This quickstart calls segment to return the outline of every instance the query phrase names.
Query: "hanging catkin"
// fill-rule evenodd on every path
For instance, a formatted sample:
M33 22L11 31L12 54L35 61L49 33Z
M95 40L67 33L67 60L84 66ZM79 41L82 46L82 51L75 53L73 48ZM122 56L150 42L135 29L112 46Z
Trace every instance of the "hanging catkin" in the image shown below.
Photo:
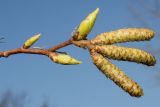
M116 59L114 60L119 60L130 61L144 64L149 66L153 66L156 62L156 61L155 57L148 53L142 50L134 48L130 48L118 46L110 45L105 45L99 46L97 45L94 47L96 51L109 58Z
M149 29L143 28L128 28L126 29L121 29L109 32L106 32L98 35L94 38L91 41L92 44L111 44L125 42L136 41L140 41L149 40L154 37L154 31Z
M93 60L93 62L102 73L103 73L116 84L120 87L125 91L129 93L131 96L140 97L143 95L143 91L138 84L131 79L126 75L125 75L123 71L121 71L118 67L113 64L108 60L100 54L95 52L96 51L92 50L90 52L92 60Z

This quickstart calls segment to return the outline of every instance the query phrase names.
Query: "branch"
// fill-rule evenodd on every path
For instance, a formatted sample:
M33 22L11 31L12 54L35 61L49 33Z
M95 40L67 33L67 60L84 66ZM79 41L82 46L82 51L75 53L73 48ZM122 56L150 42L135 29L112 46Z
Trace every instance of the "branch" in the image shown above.
M48 55L49 51L48 50L38 49L28 49L19 48L15 49L9 50L1 52L0 53L0 57L7 57L11 55L23 53L26 54L35 54L44 55Z
M60 45L53 46L53 47L48 49L48 51L52 51L52 52L64 47L72 44L72 40L74 40L72 38L68 40L59 44Z
M57 45L52 47L53 48L45 49L38 49L28 48L30 49L18 48L14 49L1 52L0 53L0 57L7 57L11 55L18 54L22 54L20 53L27 54L32 54L43 55L48 56L50 52L51 53L52 51L52 53L59 49L67 46L73 44L76 46L83 48L86 47L91 47L90 41L88 40L74 41L72 38L68 40Z
M66 41L59 44L48 49L37 49L29 48L40 38L41 34L38 34L33 36L27 40L25 42L22 47L14 49L1 52L0 53L0 57L7 57L11 55L23 53L24 54L33 54L44 55L50 58L53 62L64 65L73 65L80 64L81 62L70 56L66 54L58 52L56 50L72 44L78 47L83 48L87 48L90 53L92 60L92 61L96 66L106 77L110 79L117 85L132 96L136 97L140 97L143 95L143 91L139 85L131 79L121 70L115 65L111 63L108 59L111 58L117 60L129 61L133 62L140 63L150 66L151 66L155 65L156 61L155 57L148 53L142 50L131 48L129 48L114 46L112 44L125 42L142 41L149 40L154 37L155 32L154 31L150 29L140 28L136 28L120 29L115 31L102 33L98 35L94 38L90 40L86 40L87 35L89 34L92 29L93 26L99 11L99 7L97 9L87 16L80 24L76 30L76 31L69 40Z
M64 42L52 47L48 49L30 49L31 46L40 38L41 34L34 35L34 36L25 41L24 45L20 48L15 49L2 52L0 52L0 57L7 57L14 54L18 54L22 53L29 54L36 54L50 56L48 57L54 56L53 53L57 50L66 46L73 44L72 41L76 40L77 41L83 40L86 39L87 36L92 29L94 25L96 19L99 12L99 8L98 8L95 10L86 17L80 24L75 33L76 34L73 34L71 38L68 40ZM70 58L68 55L67 58Z
M83 48L88 48L90 51L90 49L94 49L94 47L95 45L90 42L92 41L88 40L82 40L80 41L72 41L72 45L73 44L78 47Z
M28 48L30 49L18 48L14 49L1 52L0 53L0 57L7 57L11 55L23 53L24 54L33 54L44 55L49 56L47 55L51 52L53 52L59 49L71 44L72 42L71 43L72 39L68 39L70 40L64 42L52 47L53 48L45 49L38 49Z

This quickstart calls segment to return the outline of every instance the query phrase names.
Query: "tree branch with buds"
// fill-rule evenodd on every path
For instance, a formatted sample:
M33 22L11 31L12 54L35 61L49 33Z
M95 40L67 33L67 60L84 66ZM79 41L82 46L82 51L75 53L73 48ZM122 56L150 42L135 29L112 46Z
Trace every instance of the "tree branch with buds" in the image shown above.
M68 65L72 65L79 64L82 62L72 57L66 53L58 52L57 50L67 46L70 45L74 45L80 48L87 48L90 53L92 60L95 65L106 77L110 79L117 85L132 96L136 97L140 97L143 95L143 91L139 85L130 78L121 70L115 65L110 62L109 59L128 61L139 63L149 66L154 66L156 62L156 60L154 56L147 52L139 49L123 47L114 45L113 44L125 42L142 41L148 41L152 38L154 37L154 31L150 29L144 28L133 28L121 29L109 32L105 32L98 35L94 38L90 40L85 39L87 36L91 31L93 27L99 12L99 8L96 9L96 10L91 13L83 20L82 21L70 39L48 49L39 49L31 48L32 45L40 38L41 34L38 34L26 40L23 46L19 48L0 52L0 57L6 57L17 54L31 54L44 55L48 57L54 62L59 64Z

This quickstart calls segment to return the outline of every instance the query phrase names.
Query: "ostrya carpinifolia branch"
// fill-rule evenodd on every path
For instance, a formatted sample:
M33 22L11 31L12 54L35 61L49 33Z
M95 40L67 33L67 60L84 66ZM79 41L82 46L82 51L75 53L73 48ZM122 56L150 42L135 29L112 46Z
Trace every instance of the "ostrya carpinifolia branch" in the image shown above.
M80 24L73 35L74 40L82 40L86 39L87 35L89 34L93 27L99 12L99 8L97 8L97 9L88 15Z
M144 28L129 28L125 29L121 29L109 32L106 32L98 35L94 38L91 41L92 44L111 44L124 42L137 41L142 41L149 40L154 37L154 33L155 34L153 30Z
M38 40L39 40L39 39L41 35L42 34L38 34L36 35L35 35L27 40L25 42L23 46L24 49L28 49L30 47Z
M144 64L149 66L153 66L156 62L156 61L155 57L148 53L144 51L139 49L116 46L115 46L111 44L117 43L135 41L142 41L149 40L153 38L155 33L151 29L141 28L133 28L121 29L109 32L106 32L98 35L94 38L90 40L86 40L87 35L90 33L93 27L99 12L99 8L98 8L91 13L81 22L71 38L69 40L52 47L48 49L43 49L39 48L35 49L27 49L29 48L39 39L41 35L39 34L36 35L30 38L24 43L23 47L2 52L0 52L0 57L7 57L14 54L18 54L20 53L45 55L49 57L53 62L60 64L67 65L73 65L82 63L69 55L56 52L56 50L62 48L71 44L73 44L78 47L83 48L88 48L89 51L93 62L102 73L120 87L132 96L136 97L140 97L143 95L143 91L138 84L131 79L121 70L115 65L110 62L107 58L111 58L117 60L131 61Z
M93 62L97 67L104 75L110 79L116 84L120 87L125 91L131 95L132 96L137 97L141 97L143 95L143 91L138 84L131 79L122 71L116 66L113 64L108 60L100 54L95 52L96 51L92 50L90 52L92 60L93 60Z
M155 57L151 55L151 54L139 49L133 48L122 47L118 46L110 45L104 45L100 46L96 45L95 48L95 50L108 58L113 58L111 59L119 60L130 61L144 64L149 66L153 66L156 62L156 61Z
M51 60L56 63L64 65L72 65L81 64L81 61L79 61L69 55L65 54L57 53L50 52L49 55L48 55Z

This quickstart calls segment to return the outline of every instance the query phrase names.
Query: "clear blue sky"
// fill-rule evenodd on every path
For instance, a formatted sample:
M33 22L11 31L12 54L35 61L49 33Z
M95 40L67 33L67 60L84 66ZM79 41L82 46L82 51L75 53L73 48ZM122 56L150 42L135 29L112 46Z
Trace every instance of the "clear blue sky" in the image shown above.
M118 107L116 106L125 107L160 107L160 86L157 86L154 77L158 71L153 67L148 67L140 64L118 61L111 61L119 67L143 88L144 92L144 96L140 98L135 98L131 97L114 84L111 80L108 79L92 64L91 59L87 51L74 46L70 46L60 50L67 52L71 55L84 62L79 65L69 66L59 65L50 61L50 59L44 56L32 55L24 55L20 54L5 58L0 58L0 95L9 89L18 94L22 92L26 92L30 100L27 106L30 107L34 107L38 105L43 101L44 97L48 99L48 102L56 107ZM0 51L22 46L25 40L37 33L42 33L42 38L34 45L48 48L61 42L69 38L72 31L86 15L98 7L100 8L100 13L93 29L88 38L92 38L97 34L103 32L121 28L136 27L145 27L132 17L133 16L128 9L128 5L136 6L137 9L141 7L135 2L128 0L120 0L122 1L114 0L69 0L0 0L0 37L5 37L6 43L0 45ZM120 45L145 49L148 44L155 49L158 45L159 41L157 37L148 42L118 44ZM149 26L157 32L158 32L158 21L149 16L144 10L143 14L147 21L152 25Z

